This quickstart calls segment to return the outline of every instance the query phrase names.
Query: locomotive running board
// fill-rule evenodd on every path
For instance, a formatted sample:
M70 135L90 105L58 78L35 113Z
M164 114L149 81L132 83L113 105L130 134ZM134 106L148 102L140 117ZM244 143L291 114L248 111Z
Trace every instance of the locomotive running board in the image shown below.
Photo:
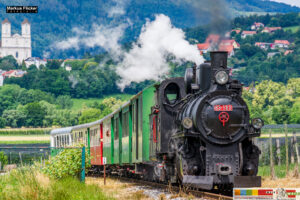
M184 175L183 178L183 185L186 186L193 187L201 189L210 190L213 188L213 176L194 176Z
M235 176L234 179L234 187L239 188L256 187L261 187L261 176Z

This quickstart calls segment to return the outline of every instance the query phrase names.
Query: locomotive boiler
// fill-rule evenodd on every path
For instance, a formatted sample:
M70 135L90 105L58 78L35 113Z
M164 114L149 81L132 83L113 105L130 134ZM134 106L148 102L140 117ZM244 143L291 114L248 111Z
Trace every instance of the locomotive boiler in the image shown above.
M211 62L207 62L193 68L186 69L185 77L170 78L148 87L133 97L116 111L97 121L76 126L52 130L51 135L51 145L53 149L53 154L57 153L56 149L63 147L76 145L80 143L86 145L91 155L91 161L94 171L102 173L104 163L108 173L168 183L174 183L207 190L237 187L259 187L262 179L257 175L260 150L253 142L253 138L259 136L264 122L258 118L250 120L248 107L242 97L242 84L237 80L233 80L227 67L227 52L211 52Z

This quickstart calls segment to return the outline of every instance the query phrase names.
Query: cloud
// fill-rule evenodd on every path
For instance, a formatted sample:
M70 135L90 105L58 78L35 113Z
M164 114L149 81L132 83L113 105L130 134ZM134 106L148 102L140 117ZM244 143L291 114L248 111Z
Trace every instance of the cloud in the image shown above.
M65 50L73 48L77 50L82 47L87 47L91 48L96 47L101 47L107 51L112 53L112 55L119 54L120 50L120 46L119 41L123 35L125 30L129 26L125 23L117 26L107 25L108 26L93 24L93 25L90 31L85 31L84 28L78 27L72 29L72 31L75 35L66 39L62 41L57 42L52 45L53 48L60 50Z
M145 80L153 80L157 81L162 79L168 73L170 69L166 58L170 55L174 56L177 61L181 60L194 62L200 64L205 60L200 55L196 45L190 45L188 41L185 40L185 35L182 30L172 26L170 18L162 14L156 16L155 20L151 22L147 21L142 30L137 42L134 44L132 49L124 54L124 58L117 68L117 74L122 78L118 83L118 85L122 90L132 82L141 82Z

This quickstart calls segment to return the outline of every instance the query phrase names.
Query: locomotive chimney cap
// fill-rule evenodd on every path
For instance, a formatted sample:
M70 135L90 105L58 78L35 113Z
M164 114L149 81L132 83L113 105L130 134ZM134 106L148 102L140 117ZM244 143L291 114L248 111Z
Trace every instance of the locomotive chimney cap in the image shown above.
M219 68L221 67L226 69L227 68L227 64L228 52L224 51L212 51L211 53L210 51L211 62L211 66L214 68Z

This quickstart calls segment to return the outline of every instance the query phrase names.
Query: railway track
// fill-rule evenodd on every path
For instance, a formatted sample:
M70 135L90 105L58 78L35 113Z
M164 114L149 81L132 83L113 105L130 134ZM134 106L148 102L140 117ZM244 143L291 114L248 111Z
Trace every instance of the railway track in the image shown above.
M138 179L123 177L115 176L111 176L108 178L115 179L127 182L136 183L136 184L150 186L154 188L164 189L164 190L169 192L172 193L183 193L187 195L191 194L192 195L198 198L200 198L212 200L232 200L234 199L230 196L208 192L197 190L192 188L182 187L160 183L148 181ZM89 177L102 177L104 176L98 175L89 175Z

